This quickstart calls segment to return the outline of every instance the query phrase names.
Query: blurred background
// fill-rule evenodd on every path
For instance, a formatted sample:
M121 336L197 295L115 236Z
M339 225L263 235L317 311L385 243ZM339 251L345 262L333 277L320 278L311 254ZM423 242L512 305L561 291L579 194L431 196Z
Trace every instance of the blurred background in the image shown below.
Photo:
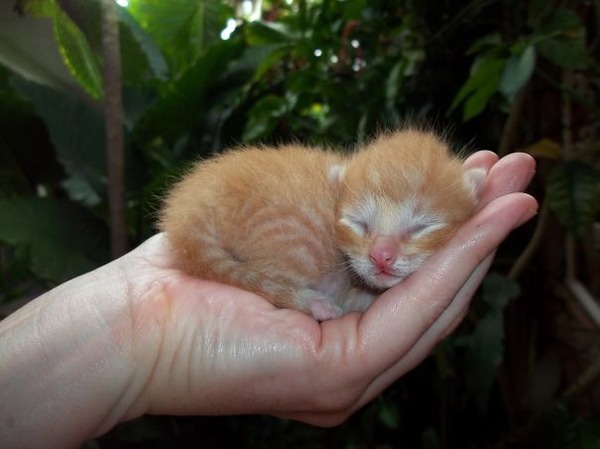
M409 120L450 131L457 150L491 149L502 155L522 150L536 157L538 169L529 191L541 202L539 217L513 233L501 248L464 324L424 362L342 426L327 430L269 417L145 417L119 426L108 434L85 444L84 448L249 447L280 448L600 448L600 223L600 125L600 0L369 0L2 0L0 11L0 319L48 288L115 258L155 233L154 216L166 188L195 160L239 144L297 142L346 148Z

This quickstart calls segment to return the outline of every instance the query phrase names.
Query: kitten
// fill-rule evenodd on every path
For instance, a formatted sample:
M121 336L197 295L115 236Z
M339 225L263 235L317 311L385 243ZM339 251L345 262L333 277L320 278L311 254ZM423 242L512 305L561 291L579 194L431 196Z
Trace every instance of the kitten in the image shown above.
M351 155L294 145L277 148L248 148L235 150L197 164L174 188L167 197L161 213L159 228L167 234L179 268L192 275L229 284L259 294L277 306L299 310L319 320L333 319L351 311L363 311L380 292L398 283L421 266L427 257L442 246L473 213L486 175L483 169L465 169L460 159L452 155L446 143L434 133L412 128L383 135Z

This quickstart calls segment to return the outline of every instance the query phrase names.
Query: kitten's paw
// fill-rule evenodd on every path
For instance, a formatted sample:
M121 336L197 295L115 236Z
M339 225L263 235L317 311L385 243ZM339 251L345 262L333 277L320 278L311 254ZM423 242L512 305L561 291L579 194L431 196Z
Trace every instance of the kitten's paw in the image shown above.
M367 291L363 289L356 288L352 288L347 294L345 299L343 303L343 307L344 313L347 313L355 311L360 312L364 312L371 304L375 299L377 295L371 292Z
M315 290L308 289L301 292L298 296L297 301L299 302L309 311L313 318L319 321L334 319L341 317L344 313L343 309L335 303L333 299L326 296Z
M341 307L334 304L327 300L316 299L309 302L309 307L312 315L316 320L320 321L324 321L341 317L344 313Z

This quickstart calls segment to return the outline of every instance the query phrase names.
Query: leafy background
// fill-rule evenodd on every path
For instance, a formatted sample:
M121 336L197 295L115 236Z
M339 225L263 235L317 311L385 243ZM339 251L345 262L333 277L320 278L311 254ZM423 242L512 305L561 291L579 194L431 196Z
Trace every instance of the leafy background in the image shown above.
M598 207L600 200L600 79L599 52L600 0L489 0L456 1L310 0L133 0L117 11L122 68L126 235L131 248L155 232L152 219L161 195L189 162L238 143L302 141L312 144L350 145L405 120L427 120L452 129L458 147L491 148L503 155L524 150L537 158L538 170L530 190L542 203L538 218L514 233L501 248L464 324L437 348L433 355L346 423L334 429L322 429L262 416L181 418L148 416L119 426L110 433L83 445L90 448L135 447L232 447L388 448L403 447L446 448L489 447L600 448L599 328L600 269ZM1 12L4 25L22 21L51 33L67 76L51 71L43 52L17 46L22 38L13 26L0 33L0 303L4 315L46 289L110 260L110 192L105 135L101 0L19 0Z

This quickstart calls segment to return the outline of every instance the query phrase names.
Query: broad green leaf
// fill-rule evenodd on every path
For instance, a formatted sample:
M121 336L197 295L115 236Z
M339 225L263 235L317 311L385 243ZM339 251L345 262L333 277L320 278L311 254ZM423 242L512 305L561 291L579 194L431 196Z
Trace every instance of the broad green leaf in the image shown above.
M530 0L528 10L528 21L533 25L539 24L540 21L544 20L551 11L555 7L552 3L547 0Z
M286 111L286 104L283 98L273 95L267 95L259 100L249 112L249 118L244 131L243 139L247 142L262 138L268 135L277 125L281 117Z
M466 359L466 370L465 374L467 386L480 411L485 411L487 407L490 392L493 385L497 370L503 359L504 346L503 345L504 338L503 317L499 312L493 311L478 322L474 332L470 337L469 346Z
M139 44L147 58L150 67L155 78L165 81L169 74L168 66L164 57L159 47L153 42L151 38L139 25L131 16L122 9L121 22L130 28L132 34Z
M195 124L199 122L199 117L205 113L209 107L207 100L216 83L228 69L232 61L237 60L244 51L243 45L238 42L228 41L213 45L206 50L204 54L177 79L165 87L156 103L145 112L138 122L135 129L136 138L142 142L146 143L157 137L173 143L183 134L193 128ZM257 65L261 61L256 61Z
M484 280L482 288L483 299L489 307L487 312L477 323L472 335L465 337L463 341L467 344L466 366L465 371L467 385L479 409L485 411L487 407L489 397L496 375L497 370L504 358L504 323L503 312L509 301L517 296L519 292L519 288L517 284L501 275L492 273Z
M507 97L512 100L517 93L522 89L529 80L535 67L536 55L535 47L529 44L520 55L514 55L508 59L504 68L498 88L499 91Z
M268 45L245 48L242 54L232 62L224 75L227 76L235 73L242 74L245 78L249 74L253 73L252 82L260 81L263 76L281 60L288 51L288 47L277 44Z
M584 238L593 224L600 206L600 172L579 161L568 161L556 167L550 175L547 187L547 199L551 208L568 231L580 238Z
M379 419L390 429L398 429L400 422L400 414L398 404L389 399L384 396L380 396L377 402Z
M21 5L24 9L28 15L35 17L52 17L56 8L56 0L24 0Z
M134 83L138 83L146 78L152 78L166 81L169 74L169 69L165 59L160 49L152 40L148 33L142 28L125 8L119 8L120 34L123 75L124 82Z
M244 28L244 35L248 44L255 46L275 44L291 43L299 38L298 34L291 31L287 25L282 23L261 22L257 21L246 24Z
M482 299L489 305L490 309L495 311L500 312L508 305L509 301L516 298L520 293L520 289L519 284L497 273L489 273L486 277L482 287Z
M547 449L600 449L600 420L593 414L586 418L575 415L563 405L559 405L549 410L546 410L536 417L533 430L534 438L537 447Z
M499 33L491 33L493 34L486 35L476 40L470 47L467 53L469 55L471 55L479 53L483 50L489 48L501 48L503 44L502 38Z
M546 40L538 43L537 47L541 53L557 65L569 69L573 69L584 68L587 64L587 54L584 42L582 40L569 38L555 38Z
M167 0L131 0L128 9L130 13L161 49L169 63L172 73L179 74L195 61L210 44L219 39L219 34L225 27L226 20L234 15L232 9L222 1L216 0L181 0L177 1Z
M20 96L12 87L11 83L14 76L0 65L0 197L31 193L33 178L38 185L52 185L65 174L56 159L54 148L47 138L47 134L42 123L31 104Z
M476 60L473 65L470 76L466 83L462 86L455 98L451 106L450 111L454 110L460 103L465 103L463 114L463 120L466 121L480 113L484 109L492 95L497 91L498 85L506 60L502 58L491 56L485 56Z
M349 20L360 20L364 15L369 3L367 0L349 0L343 8L344 20L348 21Z
M171 146L196 126L203 126L205 140L209 138L216 147L219 137L218 133L222 125L247 96L251 85L258 80L257 73L268 68L268 64L275 64L281 56L281 50L278 46L246 47L239 41L231 41L215 43L178 79L164 88L158 101L145 112L135 127L135 137L144 145L156 137L162 140Z
M99 62L85 35L62 9L56 0L39 0L35 1L28 1L26 5L27 13L35 17L47 17L52 20L54 33L63 61L69 70L91 97L98 100L103 97L103 79Z
M71 205L50 199L26 197L0 201L0 240L15 246L28 248L30 256L30 270L41 278L58 283L88 271L107 261L108 234L106 228L88 213Z
M585 32L581 20L575 11L562 7L552 9L552 13L545 17L536 31L537 34L552 36L558 36L570 34L573 35L581 35Z
M500 74L493 74L481 84L465 102L463 112L463 123L478 115L484 110L492 96L496 93L500 79Z
M535 32L536 45L539 52L556 64L561 67L568 68L582 68L586 66L587 60L587 56L585 44L585 29L579 17L574 11L564 8L556 8L546 19L542 21L539 27Z
M85 36L68 16L58 7L53 18L54 30L55 35L63 60L70 71L93 99L101 100L104 94L103 87L103 79L100 65Z
M69 175L78 179L75 183L68 184L68 186L87 184L80 192L71 192L73 197L80 197L85 192L95 192L86 198L85 203L93 203L96 198L104 196L106 188L106 157L104 147L104 124L101 116L83 103L72 98L65 94L47 87L16 78L13 84L17 92L32 103L38 115L43 119L55 148L59 160Z
M101 203L102 199L98 193L93 190L89 182L77 174L71 176L61 183L63 187L68 193L70 199L74 201L89 207L95 206Z

